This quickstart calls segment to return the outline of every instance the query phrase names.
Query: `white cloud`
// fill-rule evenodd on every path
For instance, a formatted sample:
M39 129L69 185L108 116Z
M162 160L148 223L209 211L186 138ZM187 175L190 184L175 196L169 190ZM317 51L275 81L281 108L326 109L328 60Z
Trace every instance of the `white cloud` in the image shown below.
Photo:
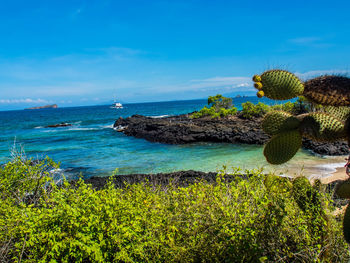
M323 75L348 75L350 72L350 70L315 70L313 71L308 71L303 73L297 72L294 73L300 78L305 80L311 78Z
M0 99L0 103L3 104L16 104L33 103L49 103L49 101L41 99L40 98L36 99L27 98L25 99Z
M184 85L181 89L186 90L216 90L216 91L221 89L225 91L226 92L230 90L242 88L246 88L253 85L251 84L250 86L251 79L250 77L212 77L214 78L210 78L199 80L191 80L189 84L188 85Z

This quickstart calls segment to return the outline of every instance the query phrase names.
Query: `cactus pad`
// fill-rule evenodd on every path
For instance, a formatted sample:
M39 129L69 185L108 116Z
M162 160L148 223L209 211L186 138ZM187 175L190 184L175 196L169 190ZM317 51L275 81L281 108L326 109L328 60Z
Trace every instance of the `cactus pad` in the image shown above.
M262 90L265 96L271 99L283 100L290 99L303 94L304 88L303 83L293 74L287 71L281 70L271 70L264 72L261 76Z
M349 243L350 243L350 210L349 205L348 205L345 212L343 222L343 232L345 240Z
M281 164L286 162L292 158L300 148L302 143L302 139L300 133L294 130L294 131L283 132L271 138L271 140L265 145L264 152L267 161L272 164Z
M342 106L337 107L333 106L326 106L323 108L325 112L333 116L339 120L343 122L345 122L350 116L350 107Z
M346 180L341 182L336 185L335 192L336 193L338 197L343 198L350 198L350 179L348 179Z
M345 127L344 123L340 121L336 118L328 114L319 112L314 112L316 113L312 113L301 115L299 116L302 120L300 126L300 132L306 137L318 141L328 141L328 142L337 140L342 138L346 138L346 134Z
M286 112L282 111L271 111L265 115L264 119L262 123L262 127L265 132L266 133L272 136L284 131L286 131L293 130L298 128L300 124L300 122L297 118Z
M350 78L339 76L322 76L306 81L304 85L305 85L304 95L307 99L316 103L324 105L341 106L346 106L350 105Z

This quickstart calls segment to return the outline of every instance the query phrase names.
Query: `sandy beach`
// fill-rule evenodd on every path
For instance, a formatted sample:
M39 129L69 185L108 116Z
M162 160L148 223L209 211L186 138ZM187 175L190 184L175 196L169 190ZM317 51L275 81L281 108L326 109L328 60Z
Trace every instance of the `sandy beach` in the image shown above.
M267 168L268 171L271 171L277 174L282 175L289 177L305 176L312 181L318 179L319 179L326 184L338 180L343 180L348 178L349 176L346 174L344 165L346 164L346 160L347 156L325 156L318 158L313 158L302 160L292 160L286 164L281 166L274 169L270 168Z

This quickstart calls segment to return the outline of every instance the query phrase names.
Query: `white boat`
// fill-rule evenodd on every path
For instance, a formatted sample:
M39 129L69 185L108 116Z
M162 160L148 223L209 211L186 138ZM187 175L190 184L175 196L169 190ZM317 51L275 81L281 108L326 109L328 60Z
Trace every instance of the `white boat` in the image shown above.
M118 103L114 103L110 108L123 109L123 105L121 103L117 102Z

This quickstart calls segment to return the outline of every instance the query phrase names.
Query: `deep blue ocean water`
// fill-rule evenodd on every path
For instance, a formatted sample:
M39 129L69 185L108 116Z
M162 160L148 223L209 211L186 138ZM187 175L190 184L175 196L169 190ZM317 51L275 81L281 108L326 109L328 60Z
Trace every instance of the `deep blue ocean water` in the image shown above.
M22 147L28 157L41 158L48 156L57 162L61 162L61 167L68 178L77 177L81 171L84 177L110 175L117 167L120 174L167 172L192 169L206 171L216 171L224 166L233 167L238 166L245 169L250 169L260 167L269 167L263 156L261 146L223 143L197 143L185 145L170 145L158 143L152 143L145 140L126 136L112 129L115 120L120 117L126 117L136 114L151 116L173 115L186 113L201 109L206 104L206 100L192 100L190 101L180 101L149 103L125 104L123 109L112 109L110 105L33 110L4 111L0 112L0 163L6 163L11 157L11 150L15 143L17 149ZM305 151L300 151L294 159L294 165L303 160L309 160L314 161L318 158ZM239 109L242 102L249 100L255 103L259 100L255 97L233 99L235 104ZM58 124L63 122L72 123L71 127L49 128L44 127L48 125ZM267 99L262 102L271 103Z

